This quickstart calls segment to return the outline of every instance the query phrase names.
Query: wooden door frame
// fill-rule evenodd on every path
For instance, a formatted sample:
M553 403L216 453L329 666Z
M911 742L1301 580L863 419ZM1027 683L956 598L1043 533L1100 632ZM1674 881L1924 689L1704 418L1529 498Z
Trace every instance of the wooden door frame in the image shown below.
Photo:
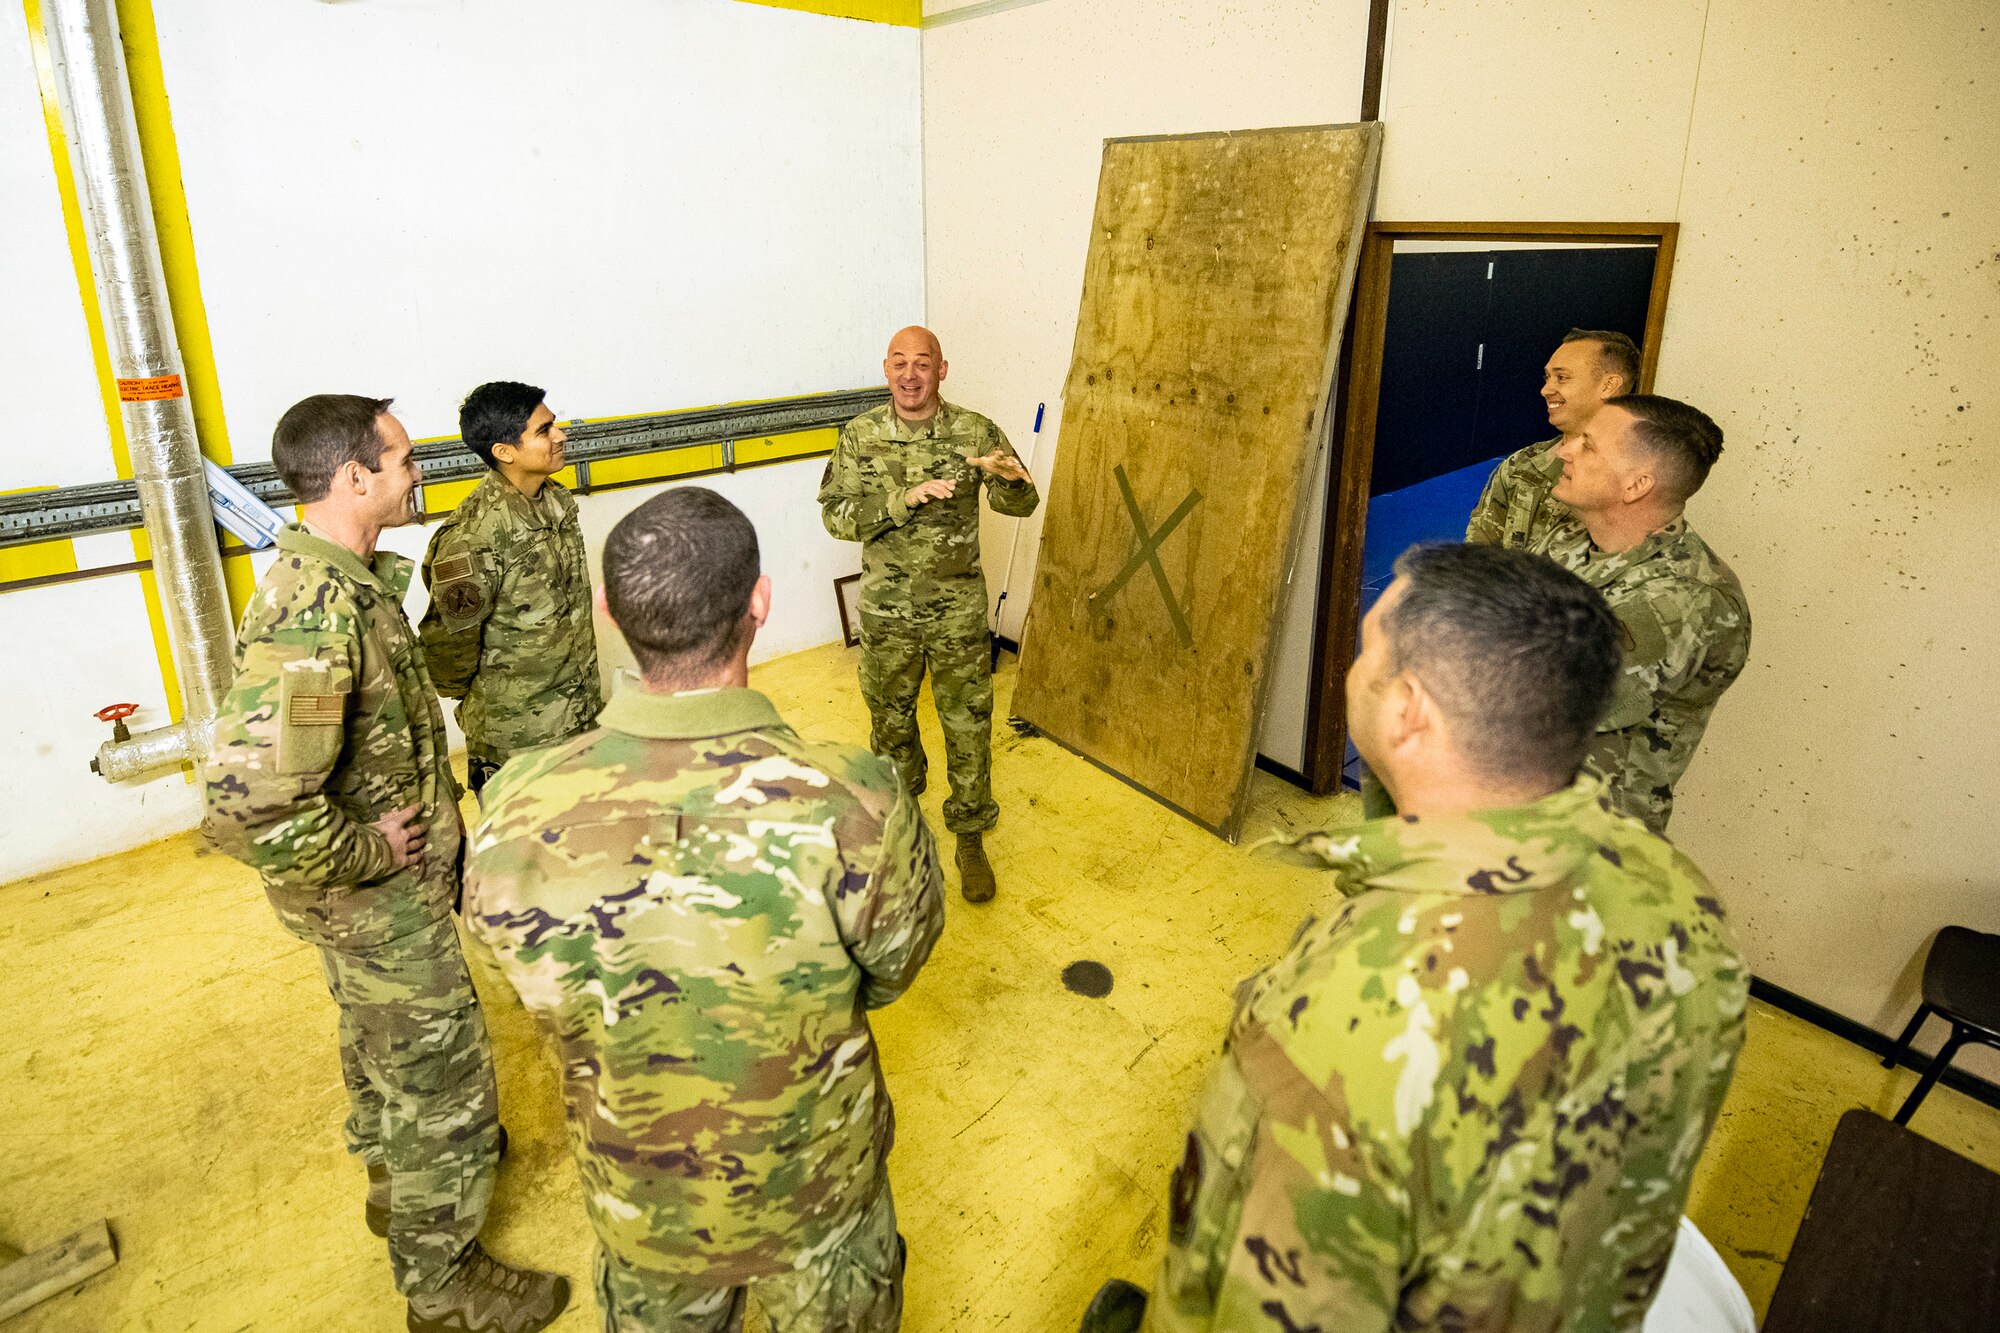
M1363 553L1394 248L1399 240L1435 240L1572 243L1652 241L1657 251L1641 348L1640 392L1652 390L1678 235L1678 223L1422 222L1374 222L1364 236L1340 357L1332 438L1336 446L1328 468L1306 721L1305 776L1314 794L1330 794L1339 784L1347 740L1343 682L1357 642Z

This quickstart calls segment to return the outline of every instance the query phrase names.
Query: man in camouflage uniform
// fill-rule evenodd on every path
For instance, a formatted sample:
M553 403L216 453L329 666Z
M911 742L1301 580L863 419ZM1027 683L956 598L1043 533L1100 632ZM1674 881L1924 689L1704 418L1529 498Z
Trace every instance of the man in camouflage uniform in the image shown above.
M826 530L837 539L862 542L860 681L872 718L872 749L894 760L914 796L926 789L927 763L915 719L918 693L927 665L944 738L951 794L942 807L946 826L955 836L962 893L971 902L989 901L996 887L981 835L997 823L999 809L990 789L992 686L987 594L980 561L979 496L986 489L996 512L1015 517L1029 516L1039 502L1035 485L1001 430L986 417L942 401L939 388L949 369L934 334L913 326L894 335L883 365L893 399L846 424L823 477L819 495Z
M413 1333L530 1333L549 1324L568 1302L564 1278L500 1265L476 1240L490 1198L501 1143L490 1045L452 923L462 833L444 728L419 642L401 608L412 564L375 548L380 531L412 521L416 474L407 434L383 400L320 394L295 404L276 426L272 461L299 503L302 524L287 526L238 630L235 682L219 713L206 775L206 834L219 849L258 870L281 925L318 948L326 981L339 1009L340 1054L349 1098L348 1143L387 1188L384 1234Z
M1600 723L1584 769L1602 778L1615 805L1662 834L1672 813L1674 786L1686 769L1720 696L1737 679L1747 660L1752 625L1743 589L1732 571L1689 526L1684 514L1685 501L1702 485L1722 446L1722 432L1706 414L1670 398L1632 395L1604 405L1579 435L1565 440L1557 451L1564 468L1552 494L1565 510L1528 536L1528 549L1548 555L1602 592L1620 621L1625 634L1625 659L1610 710Z
M1562 469L1556 451L1563 441L1581 431L1604 401L1637 390L1640 367L1640 350L1629 337L1616 331L1571 329L1546 364L1542 396L1557 437L1523 447L1501 461L1488 480L1467 525L1466 542L1525 546L1562 511L1548 499Z
M1566 510L1549 498L1563 465L1556 453L1565 440L1580 432L1605 401L1636 388L1640 369L1640 349L1626 334L1608 330L1571 329L1548 360L1541 393L1557 437L1523 447L1502 460L1489 477L1467 525L1466 542L1529 548ZM1394 805L1378 778L1364 768L1360 785L1365 815L1372 819L1394 814Z
M888 761L860 749L804 741L746 681L749 647L771 604L750 521L714 491L685 487L653 497L614 527L604 549L603 605L632 648L644 683L613 698L596 731L510 762L493 781L472 846L464 916L561 1049L570 1136L598 1240L597 1287L608 1333L717 1333L740 1328L748 1289L780 1333L886 1333L899 1327L904 1253L885 1171L894 1117L865 1010L889 1004L912 983L942 929L941 874L928 826Z
M564 465L565 436L538 387L496 381L474 389L460 408L461 438L490 468L478 487L458 505L430 542L422 573L432 598L419 629L439 695L462 700L457 719L466 736L469 784L476 795L499 766L516 753L577 735L592 725L602 705L587 562L574 499L553 477Z
M1397 799L1402 815L1301 838L1287 855L1335 870L1338 894L1321 919L1307 919L1285 956L1241 986L1224 1053L1202 1093L1169 1196L1169 1252L1143 1321L1155 1333L1259 1330L1340 1333L1609 1333L1637 1329L1664 1273L1697 1157L1718 1113L1742 1039L1748 977L1706 878L1672 846L1606 808L1597 780L1576 772L1618 667L1617 623L1588 586L1540 557L1486 546L1431 546L1405 553L1395 581L1367 617L1346 690L1354 741ZM1085 1328L1120 1333L1139 1326L1142 1294L1120 1282L1099 1293Z

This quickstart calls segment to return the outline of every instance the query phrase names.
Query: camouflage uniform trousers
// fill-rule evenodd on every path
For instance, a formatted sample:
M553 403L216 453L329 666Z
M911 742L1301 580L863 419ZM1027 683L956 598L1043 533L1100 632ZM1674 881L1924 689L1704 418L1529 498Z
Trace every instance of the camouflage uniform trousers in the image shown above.
M893 760L912 795L923 792L927 782L928 762L915 716L919 689L927 668L944 738L951 794L942 807L946 828L953 833L979 833L995 826L1000 812L991 790L991 723L994 695L991 672L991 641L981 603L967 613L956 608L934 619L919 621L862 611L860 685L872 719L871 750Z
M322 970L339 1010L339 1046L350 1111L344 1127L350 1153L389 1169L391 1194L388 1243L396 1285L404 1294L433 1292L446 1281L481 1228L492 1192L498 1161L498 1100L490 1043L451 916L376 946L352 952L321 945Z
M753 1294L767 1315L772 1333L895 1333L900 1327L906 1248L897 1230L891 1191L886 1180L847 1238L811 1264L738 1287L703 1286L636 1269L598 1248L595 1279L605 1333L741 1333L749 1295Z

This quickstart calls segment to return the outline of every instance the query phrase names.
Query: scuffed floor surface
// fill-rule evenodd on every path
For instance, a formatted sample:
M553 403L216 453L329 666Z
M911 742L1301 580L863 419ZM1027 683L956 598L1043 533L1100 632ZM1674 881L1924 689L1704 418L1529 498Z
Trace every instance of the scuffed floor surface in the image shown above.
M905 999L875 1016L900 1123L892 1176L910 1255L905 1329L1051 1333L1071 1329L1094 1288L1113 1275L1150 1285L1163 1229L1165 1190L1197 1085L1215 1055L1233 982L1282 950L1325 881L1254 857L1245 848L1266 833L1317 827L1359 814L1353 797L1316 800L1260 773L1242 847L1230 847L1047 740L1022 738L997 725L995 786L1005 814L988 844L1002 887L995 903L972 908L950 890L947 931L928 969ZM343 1152L333 1013L311 951L279 931L248 871L199 849L191 836L0 889L6 1008L0 1038L0 1242L33 1250L98 1217L109 1218L122 1258L113 1270L9 1323L8 1331L394 1329L403 1318L382 1247L362 1226L363 1173ZM1819 1030L1759 1006L1735 1086L1702 1167L1690 1210L1764 1309L1840 1111L1857 1103L1890 1113L1914 1078ZM497 1255L566 1271L578 1288L561 1330L597 1327L588 1281L591 1239L562 1133L555 1075L523 1010L476 965L499 1062L503 1117L514 1138L485 1237ZM803 732L862 743L868 728L854 682L854 652L832 645L761 666L754 679ZM1914 1127L1954 1149L2000 1167L2000 1113L1939 1088ZM1062 969L1082 959L1108 967L1113 989L1097 1000L1065 989ZM940 779L942 746L928 713L924 730ZM1011 657L1000 676L1001 716L1013 685ZM924 799L935 828L942 781Z

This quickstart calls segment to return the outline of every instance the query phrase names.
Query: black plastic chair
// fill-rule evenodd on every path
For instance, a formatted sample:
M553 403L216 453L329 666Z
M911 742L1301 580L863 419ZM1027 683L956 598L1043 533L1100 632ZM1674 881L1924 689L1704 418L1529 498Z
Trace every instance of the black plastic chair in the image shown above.
M1924 1021L1934 1012L1952 1024L1952 1034L1930 1062L1917 1085L1893 1118L1896 1124L1906 1124L1961 1047L1969 1041L2000 1049L2000 936L1951 925L1941 930L1929 950L1922 974L1922 1003L1883 1063L1885 1068L1893 1068L1904 1058Z

